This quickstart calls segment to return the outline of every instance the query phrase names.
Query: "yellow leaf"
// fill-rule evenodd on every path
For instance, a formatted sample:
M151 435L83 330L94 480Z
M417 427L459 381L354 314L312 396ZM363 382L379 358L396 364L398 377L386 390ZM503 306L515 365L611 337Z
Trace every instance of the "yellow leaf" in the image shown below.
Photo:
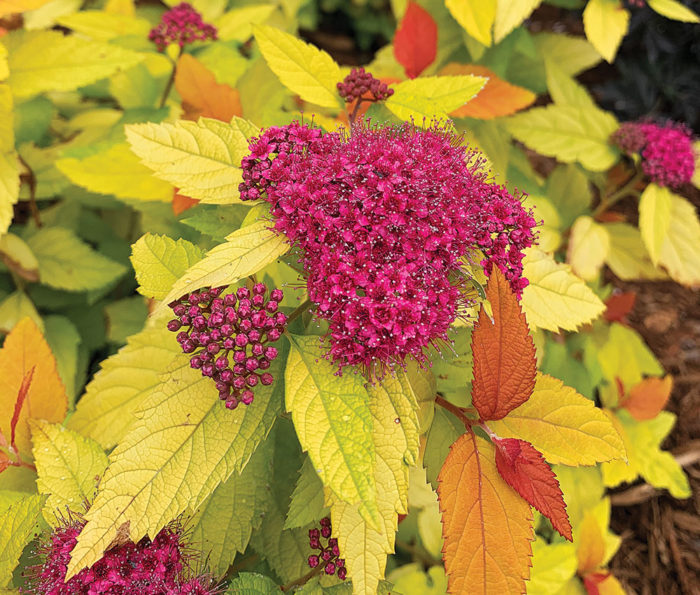
M554 593L559 593L566 583L575 575L577 566L576 549L574 543L562 542L549 544L539 536L532 545L533 552L531 573L530 580L527 585L527 595L550 595Z
M443 556L448 577L448 593L476 593L523 594L525 590L531 564L531 542L534 538L530 506L501 477L496 468L494 446L470 431L460 437L452 446L439 475L438 493L443 520Z
M695 207L687 200L671 192L671 207L669 232L662 243L659 255L659 263L667 269L672 279L684 285L693 287L700 284L700 241L700 221Z
M639 226L642 238L654 265L659 265L659 253L669 231L671 223L671 192L667 188L663 188L651 183L645 189L640 197L639 208Z
M670 19L684 22L695 23L700 22L700 19L696 13L679 2L672 0L648 0L648 6L658 13Z
M640 335L632 329L618 323L612 323L609 328L607 338L603 344L598 346L597 355L603 377L613 386L617 378L623 382L624 386L629 388L641 381L644 375L653 375L657 376L663 374L663 369Z
M105 150L82 159L72 158L59 159L55 163L56 167L75 184L96 193L109 194L122 198L150 201L171 202L173 190L171 185L154 177L149 169L140 163L136 155L132 153L126 143L119 143Z
M237 118L230 124L203 117L197 122L179 121L174 124L166 123L150 123L127 125L125 129L127 138L133 152L140 158L142 163L153 171L157 177L178 187L180 193L206 203L229 204L240 202L238 186L242 179L240 160L248 154L248 134L253 131L246 122Z
M0 235L4 234L8 229L12 220L14 212L13 206L17 203L19 195L19 190L20 186L18 161L16 152L14 150L7 152L0 152Z
M158 312L163 310L163 304L167 304L187 293L205 287L227 286L259 271L285 253L289 247L285 237L269 229L269 221L262 220L235 231L226 238L227 241L210 250L201 261L187 269L186 273L176 282L163 301Z
M489 427L500 437L521 439L529 442L544 455L548 462L573 466L588 465L624 457L625 451L622 439L606 415L590 400L578 394L574 389L564 385L560 380L544 374L538 374L535 388L529 400L511 412L504 419L488 422Z
M544 32L532 36L534 43L542 57L556 62L559 67L569 76L574 76L601 62L601 56L592 45L584 37L556 33Z
M330 55L326 52L274 27L259 25L254 25L253 32L260 49L268 65L286 87L305 101L324 107L339 109L343 105L336 86L342 79L340 68Z
M12 580L13 572L25 547L31 540L36 531L36 522L41 512L45 498L39 495L24 494L21 498L4 506L0 504L0 585L8 585Z
M630 16L629 11L624 8L619 0L589 0L583 12L583 20L586 36L607 62L612 63L622 40L627 32Z
M35 10L48 2L50 0L0 0L0 18L16 13L20 13L31 10Z
M58 514L65 513L65 509L69 508L76 512L82 512L85 501L92 501L99 480L107 466L108 459L99 444L59 425L31 419L32 440L34 445L33 452L38 475L37 486L39 493L48 495L44 513L45 519L51 524L56 524Z
M585 515L583 520L576 529L576 535L575 544L577 545L578 573L583 576L597 569L603 562L605 555L605 542L597 521L593 514L590 512Z
M486 0L475 2L471 0L446 0L445 4L448 9L457 22L466 30L469 35L484 45L490 46L492 42L491 31L493 25L496 18L497 4L497 0Z
M529 17L533 10L539 6L542 0L497 0L497 7L494 26L494 39L495 43L500 43L505 37L525 20Z
M574 275L568 265L557 263L550 255L535 249L530 249L524 261L524 271L523 276L529 280L529 285L523 290L522 305L529 323L541 328L557 332L560 328L566 330L576 330L580 325L590 323L604 312L605 305L580 278Z
M561 105L569 105L582 108L595 107L595 103L584 87L575 81L573 77L567 74L554 58L545 57L545 65L547 89L554 103Z
M263 24L272 14L277 7L273 4L258 4L256 5L233 7L218 18L214 23L217 28L218 38L223 41L237 41L241 43L246 42L253 34L253 25Z
M74 31L99 41L107 41L114 38L127 35L147 37L151 26L147 20L142 18L136 18L132 15L127 15L99 10L85 10L78 12L61 16L56 19L57 23Z
M667 278L667 276L661 269L657 269L653 264L642 239L639 230L630 224L622 223L604 224L610 239L610 246L606 262L616 276L625 281L641 279L655 280Z
M19 321L28 316L43 332L44 325L43 322L30 298L21 290L17 290L0 301L0 332L5 333L9 333Z
M597 278L608 254L610 243L610 239L604 226L597 223L589 216L581 216L575 222L571 229L567 255L567 259L574 273L586 281L592 281Z
M31 455L30 419L42 419L52 422L61 422L67 411L67 397L64 386L58 374L54 357L40 330L30 318L23 318L6 338L0 353L0 431L5 437L10 437L10 424L19 390L25 376L30 370L34 369L33 379L21 410L16 428L16 445L23 458Z

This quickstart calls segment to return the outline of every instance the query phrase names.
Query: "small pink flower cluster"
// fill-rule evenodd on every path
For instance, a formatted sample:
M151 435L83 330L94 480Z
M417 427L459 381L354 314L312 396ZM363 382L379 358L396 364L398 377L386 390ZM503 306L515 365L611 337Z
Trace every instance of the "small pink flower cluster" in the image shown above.
M639 153L642 159L642 169L649 179L660 186L666 186L676 188L691 181L695 168L695 162L696 156L694 152L692 135L689 129L683 124L672 122L662 125L649 122L630 122L622 124L612 137L613 142L619 146L622 150L630 154Z
M169 527L160 531L153 540L144 538L136 544L129 542L108 550L100 560L91 567L83 570L66 582L65 578L71 552L76 545L78 536L86 522L79 518L74 518L58 526L41 549L42 563L31 568L29 575L31 589L25 592L46 595L124 595L138 593L144 595L213 595L221 590L212 586L211 576L189 576L188 567L192 561L192 555L187 551L179 528Z
M363 67L352 69L342 82L336 83L340 96L348 103L361 98L367 93L372 94L368 101L376 102L384 100L393 95L394 90L390 88L384 83L377 79L370 73L365 71Z
M149 40L155 43L159 51L163 51L170 43L176 43L181 47L196 41L217 40L217 31L214 26L203 22L201 15L189 4L184 2L163 13L161 20L149 33Z
M311 548L319 550L319 554L310 555L308 559L308 563L311 568L315 568L322 564L325 574L330 575L337 573L338 578L342 580L346 579L347 573L344 559L339 558L340 553L337 539L331 537L332 532L330 518L326 517L320 520L321 527L320 530L316 528L309 530L309 543ZM327 545L324 547L321 543L321 538L327 539Z
M176 317L168 322L167 327L171 332L178 332L177 339L184 353L191 354L190 366L201 371L202 375L214 379L219 395L228 409L235 409L240 402L248 406L254 399L253 388L259 384L267 386L273 384L274 378L267 370L278 354L278 349L270 345L281 337L287 321L286 315L277 309L284 293L279 289L272 290L268 300L266 284L257 283L251 291L243 286L234 293L221 295L225 288L206 288L191 293L169 304Z
M522 250L532 244L535 220L505 188L490 181L475 152L466 152L459 138L449 130L436 126L424 129L408 124L392 127L357 126L350 137L338 132L326 134L295 122L287 127L269 129L250 143L251 154L242 162L244 180L240 187L242 200L262 198L270 203L276 229L302 248L309 298L318 305L318 316L329 321L330 356L340 367L357 365L371 371L402 363L409 356L425 361L424 348L439 341L448 341L447 330L466 305L465 278L460 270L462 260L478 249L485 255L480 264L489 272L494 265L503 271L515 291L520 292L528 283L522 276Z

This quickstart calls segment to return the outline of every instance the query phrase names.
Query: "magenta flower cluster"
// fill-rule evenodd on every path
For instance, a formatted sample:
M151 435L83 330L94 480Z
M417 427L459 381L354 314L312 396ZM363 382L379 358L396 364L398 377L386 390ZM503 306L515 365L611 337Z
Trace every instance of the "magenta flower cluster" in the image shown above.
M693 141L691 132L684 124L669 122L662 125L650 122L624 122L613 135L612 140L624 151L630 154L639 153L641 157L641 165L646 176L653 182L660 186L676 188L691 181L695 168L695 162L696 156L693 149Z
M313 554L308 557L308 563L311 568L315 568L322 564L325 574L330 575L337 574L338 578L342 580L346 579L347 573L344 559L340 558L340 554L337 539L331 537L332 531L330 518L326 517L320 520L321 529L315 528L309 530L309 544L312 549L319 550L319 554ZM326 539L327 542L325 546L321 543L321 538Z
M337 88L341 97L348 103L361 98L368 93L372 96L366 100L373 102L382 101L393 95L394 90L390 88L384 83L377 79L370 73L361 67L352 69L342 82L337 83Z
M281 337L287 322L286 315L278 310L279 304L283 297L283 290L273 289L268 296L266 284L258 283L253 286L252 291L245 287L238 288L236 292L222 295L224 287L203 289L190 293L169 304L176 317L168 322L167 327L171 332L177 332L177 339L184 353L189 354L191 367L200 370L203 376L211 378L216 384L220 399L224 401L227 408L234 409L241 403L248 405L254 401L254 388L259 385L270 386L275 378L267 371L278 354L277 348L271 345Z
M161 20L149 33L149 39L156 44L158 50L163 51L170 43L177 43L181 48L196 41L217 40L217 31L214 26L203 22L202 17L190 4L183 2L167 11L162 15Z
M244 181L240 186L242 200L263 199L270 203L275 229L301 248L309 298L318 306L317 315L329 322L329 356L340 366L359 366L370 371L401 363L409 356L425 361L425 347L447 340L448 327L471 303L466 299L465 276L461 271L462 259L481 251L480 263L488 272L497 265L518 293L528 284L522 277L523 249L532 244L535 219L508 190L490 181L476 154L465 150L460 138L444 127L434 126L424 129L408 124L392 127L356 126L350 137L339 132L326 134L297 122L284 127L269 129L250 143L250 155L242 161Z
M144 538L136 544L131 542L112 548L94 565L81 571L65 583L65 578L71 552L77 543L77 538L85 523L83 519L72 519L61 524L55 529L41 549L42 562L30 570L29 575L31 589L25 592L46 595L173 595L212 595L221 591L212 585L211 577L207 575L191 576L192 554L187 551L179 528L169 527L160 531L153 540Z

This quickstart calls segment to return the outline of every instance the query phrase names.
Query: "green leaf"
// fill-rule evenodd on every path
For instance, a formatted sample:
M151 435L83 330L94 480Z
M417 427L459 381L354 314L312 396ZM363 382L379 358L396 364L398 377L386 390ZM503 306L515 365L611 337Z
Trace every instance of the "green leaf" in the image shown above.
M464 433L464 425L455 417L439 406L436 410L434 418L427 435L426 444L423 460L423 464L426 468L427 478L434 488L437 488L437 477L442 466L449 452L450 447L458 437Z
M177 281L163 300L163 304L169 303L187 293L205 287L227 286L258 272L284 254L289 248L285 237L270 230L268 221L262 220L238 230L229 235L226 242L217 246L208 252L202 260L188 268L184 275Z
M12 220L14 212L13 207L18 202L20 185L19 174L19 169L16 151L10 151L8 152L0 152L0 235L5 233L8 229Z
M92 501L99 480L107 466L108 460L103 450L96 442L77 433L66 429L59 424L52 424L39 420L30 420L35 464L37 468L37 487L40 493L48 496L44 510L44 518L51 524L56 524L57 519L56 514L64 513L66 507L81 513L85 501Z
M66 389L70 410L74 409L77 390L78 350L81 343L81 338L78 331L67 317L56 315L45 317L45 337L56 359L57 369Z
M535 108L511 117L508 121L508 128L514 137L529 147L547 156L555 157L565 163L579 162L590 171L604 171L613 165L618 157L618 151L608 143L609 136L617 129L618 125L613 115L594 107L578 107L570 105L551 105L546 107Z
M69 91L96 81L112 74L118 69L127 69L142 60L143 56L135 52L113 45L90 41L74 36L66 36L57 31L17 31L4 38L9 51L10 77L8 81L14 95L18 97L25 97L48 91Z
M328 514L328 508L325 506L323 484L313 466L311 459L307 455L301 468L299 476L291 498L288 514L284 525L284 529L298 528L319 520Z
M135 421L135 413L160 383L160 376L181 350L175 339L175 335L162 326L147 329L129 338L126 345L115 354L101 362L101 369L86 387L86 392L78 402L76 412L68 419L67 426L99 442L104 449L113 448L123 437Z
M137 413L137 420L111 455L109 467L102 481L96 499L85 517L87 522L72 553L67 575L69 577L100 559L124 522L129 522L129 537L136 542L146 534L154 535L171 520L187 510L199 507L210 494L235 471L241 472L258 445L267 435L282 407L282 390L279 381L270 386L258 386L253 404L229 411L219 399L212 381L189 367L188 357L183 356L174 362L172 370L160 386L150 394ZM283 354L271 364L270 373L280 379Z
M191 215L186 218L181 220L181 222L212 238L218 242L223 242L228 235L234 230L239 229L249 210L248 206L238 205L228 205L224 206L212 205L201 205L191 211Z
M132 150L141 159L142 163L155 172L156 176L178 187L180 193L207 203L228 204L239 202L238 184L243 181L240 167L241 159L248 154L248 137L256 133L256 129L244 120L235 117L231 124L207 118L200 118L197 122L179 121L174 124L165 123L157 124L151 123L126 125L125 131Z
M610 223L604 225L607 230L610 241L610 247L606 262L615 275L624 281L628 281L640 279L654 280L667 278L664 272L654 266L641 237L640 231L635 227L626 223Z
M375 466L375 452L372 436L372 415L369 404L369 398L362 379L358 375L348 374L339 377L335 375L336 369L325 357L317 336L291 336L292 345L285 373L286 397L286 408L291 414L302 448L307 451L324 485L331 489L341 500L354 504L361 503L362 516L378 526L379 522L374 474Z
M22 318L27 317L31 318L41 330L44 324L33 303L29 297L22 290L17 290L0 301L0 332L5 333L9 333L12 329Z
M241 473L235 473L215 489L195 514L190 524L191 540L205 554L208 568L218 577L224 575L238 552L243 552L247 546L253 531L259 528L268 503L272 473L272 440L266 440L255 451Z
M533 36L533 40L541 56L555 61L564 72L570 76L574 76L600 62L601 56L592 45L582 37L556 33L545 32Z
M518 26L541 4L542 0L513 0L505 2L501 0L496 2L497 6L494 27L494 39L495 43L499 43Z
M460 107L476 96L486 83L487 78L470 75L459 75L457 76L437 76L423 77L404 81L393 86L394 93L385 103L386 107L399 118L405 120L414 119L418 125L422 124L424 117L428 125L433 118L446 119L448 113Z
M277 595L280 591L279 587L273 580L266 576L254 573L239 573L231 582L227 594L234 595Z
M133 335L141 331L144 327L148 314L148 306L145 299L140 296L132 296L114 301L105 306L104 312L107 324L107 338L109 342L121 345L125 343L129 336Z
M119 198L134 199L141 201L150 201L171 202L174 190L170 184L154 177L149 169L140 163L136 155L130 151L127 143L120 143L81 159L73 157L58 159L54 164L71 182L90 191L115 196Z
M41 282L51 287L73 291L81 291L100 288L114 282L126 272L126 268L95 251L69 230L61 227L43 227L28 238L27 242L39 262L39 273Z
M670 19L684 22L695 23L700 22L700 19L696 13L679 2L672 0L648 0L648 6L658 13Z
M663 188L652 183L647 186L640 197L639 208L639 226L642 238L653 264L658 266L661 248L665 241L671 226L671 193L667 188Z
M588 179L578 166L572 165L559 165L552 172L547 180L546 195L557 210L561 221L561 228L566 229L570 227L578 216L584 214L591 205L592 198Z
M45 502L45 497L40 495L26 495L25 497L6 506L0 504L0 585L6 585L12 581L12 573L18 564L20 555L33 536L35 526Z
M620 0L589 0L583 13L584 30L588 39L608 63L613 62L619 46L628 29L630 14L622 5Z
M672 279L684 285L692 287L700 284L700 244L697 240L700 236L700 221L698 217L697 210L689 201L675 194L671 193L670 233L667 234L661 246L659 254L659 263L667 269Z
M556 332L560 329L575 330L583 324L591 322L603 313L605 305L581 279L574 275L568 265L557 263L550 255L535 249L530 249L524 261L523 276L529 280L529 285L523 290L522 305L529 324Z
M457 405L467 407L471 405L471 388L473 363L471 345L471 331L467 326L450 330L450 338L452 342L451 349L443 357L437 358L432 367L437 383L437 390Z
M445 4L448 9L454 18L465 30L468 34L483 45L490 46L492 42L491 31L493 25L496 17L497 5L496 0L486 0L478 2L473 2L469 0L446 0Z
M83 35L99 41L107 41L119 37L129 35L147 37L151 24L145 19L112 12L97 10L83 10L83 11L59 17L56 22L61 25Z
M164 235L144 234L132 247L131 260L139 286L137 290L143 295L151 298L160 299L164 298L168 293L177 279L181 277L189 267L200 261L204 253L200 248L186 240L180 239L176 240Z
M256 41L269 67L286 87L305 101L324 107L339 108L343 105L336 86L343 78L339 66L328 53L274 27L257 25L253 29Z

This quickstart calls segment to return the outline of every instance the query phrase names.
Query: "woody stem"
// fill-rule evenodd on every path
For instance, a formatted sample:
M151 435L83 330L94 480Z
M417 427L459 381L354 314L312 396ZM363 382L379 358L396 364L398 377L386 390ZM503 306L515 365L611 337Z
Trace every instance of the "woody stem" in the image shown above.
M436 395L435 400L436 403L454 415L464 423L465 427L469 428L473 425L474 421L469 419L461 408L451 403L439 395Z
M280 587L280 589L284 592L291 590L292 588L306 584L309 580L318 575L323 571L323 567L320 563L316 568L312 569L311 571L299 578L287 584Z

